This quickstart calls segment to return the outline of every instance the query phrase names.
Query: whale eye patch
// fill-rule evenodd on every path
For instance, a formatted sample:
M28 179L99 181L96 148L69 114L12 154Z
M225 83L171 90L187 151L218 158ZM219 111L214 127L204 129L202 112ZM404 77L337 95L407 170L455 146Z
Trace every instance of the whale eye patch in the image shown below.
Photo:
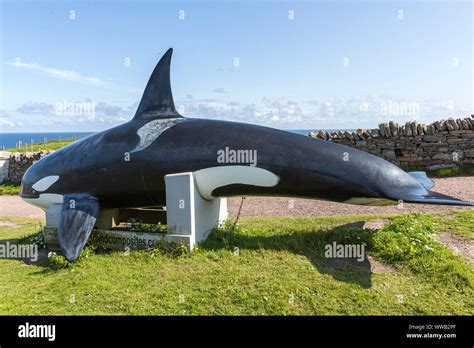
M53 176L48 176L41 179L32 185L32 188L33 190L41 192L46 190L52 185L59 179L59 176L57 175L51 175Z

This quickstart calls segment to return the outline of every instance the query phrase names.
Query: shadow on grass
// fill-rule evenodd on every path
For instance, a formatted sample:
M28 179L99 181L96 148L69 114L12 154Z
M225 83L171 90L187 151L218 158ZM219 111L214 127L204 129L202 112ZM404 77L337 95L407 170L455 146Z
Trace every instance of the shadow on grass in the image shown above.
M15 239L8 239L0 240L0 260L5 259L12 259L24 262L25 264L32 265L43 266L47 265L48 261L48 254L49 250L41 247L23 243L22 238L17 238ZM30 248L33 246L35 249Z
M337 280L357 284L364 288L370 288L372 284L372 264L365 254L361 261L358 256L348 257L325 257L328 246L341 245L364 246L364 253L371 247L375 230L363 229L364 221L360 221L342 225L329 229L321 229L310 231L293 231L288 233L269 235L252 235L233 232L227 229L215 229L206 240L200 244L200 250L220 250L224 249L233 250L236 246L241 250L262 250L285 251L305 256L320 273L330 275ZM51 273L68 266L66 261L53 257L53 263L47 256L50 249L44 248L39 248L40 257L36 263L31 260L19 259L17 260L40 267L39 273ZM176 248L166 245L158 247L160 251L175 257L181 254L176 253ZM94 253L120 253L124 251L95 248ZM81 254L81 258L90 251L85 249ZM58 254L62 254L60 250L51 250ZM0 240L0 244L4 244L7 240Z
M200 244L200 250L213 250L226 249L233 250L237 247L241 250L263 250L286 251L307 257L318 271L323 274L328 274L340 281L354 283L369 289L372 285L372 265L365 254L362 260L357 257L326 257L325 254L327 249L336 245L346 245L357 246L366 252L372 244L372 239L376 230L361 229L365 221L360 221L339 226L329 229L322 229L311 231L296 231L286 234L280 234L267 236L255 235L245 235L241 233L223 229L216 229L205 241Z

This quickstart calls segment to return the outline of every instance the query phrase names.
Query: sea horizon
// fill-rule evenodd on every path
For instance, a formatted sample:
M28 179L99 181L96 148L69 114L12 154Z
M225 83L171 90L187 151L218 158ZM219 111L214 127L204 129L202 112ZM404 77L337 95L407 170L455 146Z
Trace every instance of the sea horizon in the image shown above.
M53 140L63 140L80 139L97 132L18 132L14 133L12 132L10 133L0 133L0 150L14 149L19 147L18 146L19 141L22 147L29 145L33 142L35 144L42 143Z

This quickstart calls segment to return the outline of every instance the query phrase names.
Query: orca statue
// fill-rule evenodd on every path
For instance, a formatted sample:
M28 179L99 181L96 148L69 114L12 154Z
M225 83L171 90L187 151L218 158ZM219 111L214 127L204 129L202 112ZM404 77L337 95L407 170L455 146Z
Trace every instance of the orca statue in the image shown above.
M213 120L185 118L176 111L170 85L170 63L172 52L171 47L159 61L148 82L135 115L131 120L124 124L86 137L46 156L31 166L23 176L20 196L27 202L46 209L53 204L63 204L58 231L60 245L67 259L74 260L78 257L93 228L101 208L149 207L165 205L165 174L193 172L197 189L205 200L219 197L248 195L302 197L357 204L383 204L400 201L417 203L474 206L474 204L431 191L434 184L423 172L407 173L386 160L356 149L331 142L257 125Z

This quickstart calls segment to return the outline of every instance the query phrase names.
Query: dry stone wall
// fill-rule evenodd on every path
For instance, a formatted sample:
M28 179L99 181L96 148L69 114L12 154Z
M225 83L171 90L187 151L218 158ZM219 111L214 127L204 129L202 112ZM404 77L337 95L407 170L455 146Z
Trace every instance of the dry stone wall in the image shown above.
M327 132L323 130L316 132L311 132L309 136L350 146L370 153L383 158L405 169L419 168L432 169L451 167L457 165L474 165L474 116L462 119L451 119L437 121L427 125L414 122L407 122L404 126L392 121L380 124L378 129L359 129L353 132L343 131Z
M5 152L1 152L0 156L3 160L8 162L7 170L8 174L3 178L3 182L10 183L15 183L20 182L23 175L30 166L36 161L40 159L45 156L47 152L42 151L40 152L19 152L13 153Z

